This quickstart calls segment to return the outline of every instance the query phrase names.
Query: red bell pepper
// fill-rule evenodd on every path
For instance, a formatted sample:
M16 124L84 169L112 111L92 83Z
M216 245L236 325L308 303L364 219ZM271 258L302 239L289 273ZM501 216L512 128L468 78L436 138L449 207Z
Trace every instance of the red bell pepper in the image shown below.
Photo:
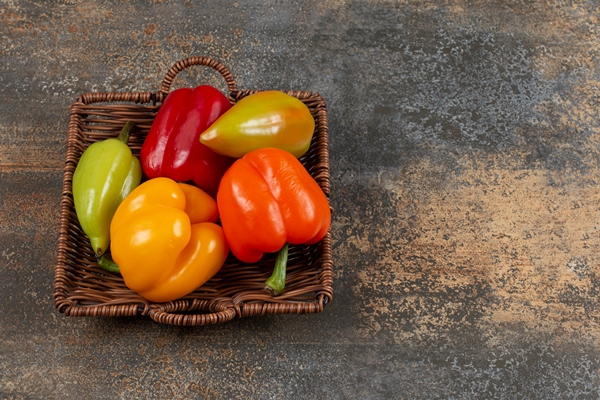
M167 177L180 182L192 181L211 196L215 197L221 177L232 163L233 159L216 153L198 141L200 134L205 130L220 116L232 106L224 94L209 85L203 85L195 88L183 88L172 91L167 97L160 108L140 151L140 160L143 171L148 178Z
M287 260L288 244L313 244L321 240L329 230L331 219L331 213L328 200L320 187L295 156L284 150L273 148L266 148L251 151L235 162L225 174L222 179L217 196L217 202L224 233L233 254L241 261L251 263L260 260L264 253L280 252L273 275L266 283L265 289L274 295L280 294L285 284L285 264Z

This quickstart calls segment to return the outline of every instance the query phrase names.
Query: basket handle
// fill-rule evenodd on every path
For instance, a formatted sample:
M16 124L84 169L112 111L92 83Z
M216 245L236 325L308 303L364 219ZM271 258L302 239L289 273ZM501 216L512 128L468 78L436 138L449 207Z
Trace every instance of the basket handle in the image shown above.
M200 325L217 324L232 320L237 314L231 302L215 300L185 299L180 299L168 303L154 304L150 306L149 317L159 323L183 326L191 326Z
M226 82L230 92L234 92L237 91L237 86L235 80L227 67L221 63L208 57L202 57L194 56L179 61L172 66L167 73L164 78L161 85L161 91L165 96L169 93L171 85L178 73L191 66L198 65L207 66L214 69L222 75Z

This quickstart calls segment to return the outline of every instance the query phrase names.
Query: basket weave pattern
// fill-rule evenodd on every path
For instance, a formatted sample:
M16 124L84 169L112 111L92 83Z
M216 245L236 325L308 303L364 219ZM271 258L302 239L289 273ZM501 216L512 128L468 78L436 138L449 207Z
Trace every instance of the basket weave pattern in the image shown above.
M232 104L258 90L239 90L230 72L223 64L206 57L192 57L175 63L163 80L160 92L120 92L83 94L71 105L62 191L58 245L54 283L54 303L59 312L69 316L147 316L160 323L176 325L200 325L222 323L235 318L274 314L318 313L333 297L333 265L330 232L319 243L308 246L290 246L285 290L280 296L272 297L263 290L265 280L271 275L276 255L268 254L261 261L252 264L242 263L230 254L223 267L213 278L191 294L178 300L166 303L152 303L127 288L120 275L106 272L99 267L87 237L80 227L73 205L72 178L79 159L84 150L94 142L117 136L126 121L132 121L136 123L130 137L129 145L134 155L139 156L140 149L162 102L168 94L172 83L178 73L186 68L196 65L208 66L221 74L227 83ZM315 132L309 150L300 160L329 198L330 180L328 145L328 122L325 102L319 94L300 91L286 91L291 95L303 101L308 107L315 120Z

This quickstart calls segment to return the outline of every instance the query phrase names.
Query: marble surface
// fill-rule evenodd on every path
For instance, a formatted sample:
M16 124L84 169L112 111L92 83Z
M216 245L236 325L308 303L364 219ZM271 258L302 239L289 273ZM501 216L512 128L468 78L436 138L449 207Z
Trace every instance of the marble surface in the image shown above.
M132 398L271 399L441 399L520 398L595 399L600 397L600 194L599 183L600 141L600 10L596 1L483 0L315 1L47 1L0 0L0 393L0 399ZM187 328L162 325L145 318L72 318L56 312L52 299L60 198L69 108L80 93L99 91L156 91L171 64L190 55L214 57L228 66L241 88L314 91L324 96L329 111L334 288L334 299L320 314L267 316L239 319L221 325ZM209 83L225 90L221 77L198 68L179 74L178 86Z

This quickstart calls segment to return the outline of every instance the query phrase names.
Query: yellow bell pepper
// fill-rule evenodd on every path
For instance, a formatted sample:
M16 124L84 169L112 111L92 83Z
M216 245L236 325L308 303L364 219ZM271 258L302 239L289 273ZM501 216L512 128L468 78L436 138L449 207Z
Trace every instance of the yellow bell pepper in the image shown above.
M155 178L142 183L120 204L112 220L110 228L111 238L111 255L119 268L126 285L148 300L156 302L165 302L175 300L192 292L213 277L222 266L230 251L221 227L215 223L218 217L217 203L214 199L197 187L182 183L178 183L168 178Z

